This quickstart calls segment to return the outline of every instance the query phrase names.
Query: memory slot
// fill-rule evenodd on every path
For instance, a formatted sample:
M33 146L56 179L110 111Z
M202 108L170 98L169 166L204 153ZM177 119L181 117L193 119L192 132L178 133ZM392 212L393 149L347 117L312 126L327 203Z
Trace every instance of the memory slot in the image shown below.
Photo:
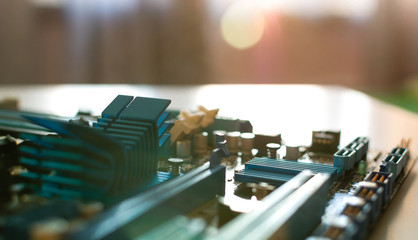
M68 121L72 118L62 117L44 114L20 111L6 110L0 109L0 133L4 131L4 135L5 133L15 135L21 133L33 133L39 135L46 135L52 133L48 129L33 123L29 121L23 116L42 117L46 117L60 120L64 121Z
M135 239L149 231L181 215L184 215L210 201L216 197L225 194L225 167L220 165L210 169L208 163L191 171L187 174L172 179L163 183L157 188L153 188L125 199L119 202L98 215L84 228L80 228L66 236L66 239ZM126 231L126 229L132 229L132 231Z

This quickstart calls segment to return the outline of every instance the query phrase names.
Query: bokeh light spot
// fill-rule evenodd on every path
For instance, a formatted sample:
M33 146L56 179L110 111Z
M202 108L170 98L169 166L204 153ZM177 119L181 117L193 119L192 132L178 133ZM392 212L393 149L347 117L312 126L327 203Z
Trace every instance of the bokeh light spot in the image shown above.
M263 34L265 26L265 20L263 12L259 5L249 0L241 0L232 4L226 11L222 17L221 22L221 26L222 36L225 41L230 45L234 47L239 49L243 49L251 47L255 45L261 38Z

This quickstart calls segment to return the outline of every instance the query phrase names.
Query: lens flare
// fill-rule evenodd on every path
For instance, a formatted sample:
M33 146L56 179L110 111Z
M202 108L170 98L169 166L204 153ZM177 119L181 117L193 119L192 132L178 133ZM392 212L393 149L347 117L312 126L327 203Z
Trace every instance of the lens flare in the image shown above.
M221 26L222 36L225 41L230 45L238 49L243 49L248 48L253 46L259 42L264 32L265 24L265 20L263 12L259 5L255 4L254 1L246 0L241 0L234 3L228 8L222 17L221 22Z

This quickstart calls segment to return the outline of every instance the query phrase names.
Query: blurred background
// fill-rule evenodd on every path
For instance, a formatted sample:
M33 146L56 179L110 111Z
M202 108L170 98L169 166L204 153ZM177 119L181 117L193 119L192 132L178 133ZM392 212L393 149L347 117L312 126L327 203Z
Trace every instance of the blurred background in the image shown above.
M176 84L241 83L298 83L337 84L374 92L387 91L418 96L418 1L413 0L235 0L0 0L0 84L74 83L131 83Z

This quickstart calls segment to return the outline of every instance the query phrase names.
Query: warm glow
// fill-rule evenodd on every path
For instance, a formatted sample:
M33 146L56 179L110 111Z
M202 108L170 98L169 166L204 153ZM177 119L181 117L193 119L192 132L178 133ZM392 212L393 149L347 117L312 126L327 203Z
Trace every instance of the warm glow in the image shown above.
M221 22L221 27L222 35L225 41L232 46L239 49L243 49L251 47L255 45L261 38L263 34L265 26L265 20L262 9L255 3L256 1L245 0L241 0L234 3L228 8L222 17Z

